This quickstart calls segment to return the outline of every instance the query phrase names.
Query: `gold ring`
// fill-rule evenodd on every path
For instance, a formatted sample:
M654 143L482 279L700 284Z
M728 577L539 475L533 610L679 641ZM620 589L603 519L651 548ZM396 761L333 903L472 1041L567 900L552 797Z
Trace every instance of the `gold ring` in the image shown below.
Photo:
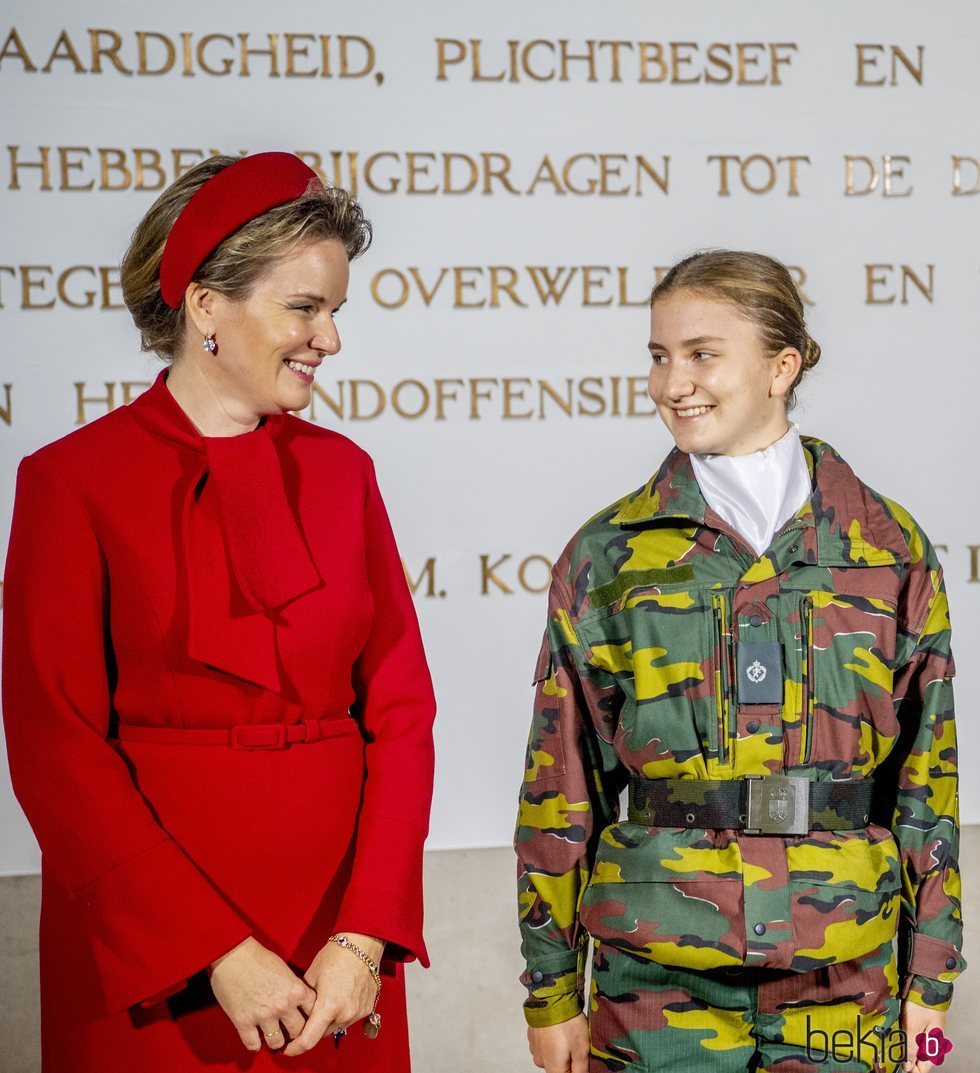
M281 1034L281 1030L277 1029L271 1032L264 1033L265 1037L269 1038Z

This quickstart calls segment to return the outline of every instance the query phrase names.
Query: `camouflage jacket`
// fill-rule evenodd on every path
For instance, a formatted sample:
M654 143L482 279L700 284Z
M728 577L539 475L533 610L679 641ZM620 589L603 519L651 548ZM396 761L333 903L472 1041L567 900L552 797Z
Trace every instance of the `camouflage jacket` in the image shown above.
M580 1010L582 954L588 936L664 964L700 969L745 965L804 971L859 956L902 934L904 994L919 1005L946 1008L962 960L956 763L949 619L941 566L923 531L901 506L868 488L828 443L802 437L815 491L759 558L704 501L687 454L674 449L649 483L595 516L572 540L553 570L547 631L536 671L536 697L516 839L528 1023L549 1026ZM620 821L620 796L630 777L727 780L788 773L814 781L875 778L874 812L864 829L778 836L730 830L654 827ZM748 640L778 643L782 664L781 702L747 703L736 676L735 645Z

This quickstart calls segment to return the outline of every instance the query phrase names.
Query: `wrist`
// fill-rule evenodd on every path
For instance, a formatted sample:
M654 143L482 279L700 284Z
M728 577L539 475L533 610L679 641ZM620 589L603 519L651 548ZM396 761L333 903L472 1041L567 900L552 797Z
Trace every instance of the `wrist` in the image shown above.
M347 939L357 946L377 964L379 964L383 956L386 944L385 940L367 934L350 931L338 931L336 935Z
M223 962L247 946L255 941L252 936L248 936L234 947L227 951L210 963L207 967L207 972L209 977Z

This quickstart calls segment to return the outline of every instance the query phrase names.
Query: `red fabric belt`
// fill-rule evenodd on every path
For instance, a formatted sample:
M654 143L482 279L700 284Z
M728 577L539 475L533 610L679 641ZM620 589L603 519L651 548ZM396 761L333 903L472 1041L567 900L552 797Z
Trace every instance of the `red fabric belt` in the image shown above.
M335 717L317 720L313 719L290 725L278 724L246 724L224 729L188 729L121 725L118 729L118 741L182 745L219 745L241 750L266 749L282 749L292 744L309 743L350 734L360 733L357 723L349 717Z

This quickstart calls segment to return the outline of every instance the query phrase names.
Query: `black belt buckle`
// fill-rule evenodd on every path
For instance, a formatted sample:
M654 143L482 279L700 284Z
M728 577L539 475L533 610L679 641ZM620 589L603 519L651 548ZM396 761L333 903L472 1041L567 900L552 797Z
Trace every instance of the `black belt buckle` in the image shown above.
M806 778L780 775L759 776L745 776L746 790L746 819L744 828L745 834L780 835L806 835L809 831L809 796L810 780Z

